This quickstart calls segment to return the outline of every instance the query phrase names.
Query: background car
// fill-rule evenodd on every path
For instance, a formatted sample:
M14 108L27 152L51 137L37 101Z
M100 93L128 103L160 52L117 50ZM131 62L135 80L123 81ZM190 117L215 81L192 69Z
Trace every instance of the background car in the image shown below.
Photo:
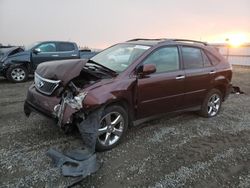
M4 48L0 50L0 54L2 58L0 60L0 75L6 77L9 81L16 82L22 82L27 81L29 74L33 74L38 64L48 61L68 59L88 59L97 54L97 52L93 52L89 50L79 50L75 42L51 41L45 41L43 42L38 42L24 47L20 47Z

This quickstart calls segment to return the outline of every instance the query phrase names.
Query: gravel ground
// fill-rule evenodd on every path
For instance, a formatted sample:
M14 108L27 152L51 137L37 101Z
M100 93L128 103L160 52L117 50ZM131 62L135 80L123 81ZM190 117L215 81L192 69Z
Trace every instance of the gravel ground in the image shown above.
M103 166L99 171L83 180L79 187L200 187L250 187L250 68L234 67L233 83L241 88L246 93L242 95L230 95L229 99L224 103L221 112L217 117L209 119L200 117L193 113L185 113L155 120L142 124L129 130L128 134L119 146L110 151L98 153L98 158L103 160ZM23 103L27 89L32 81L19 84L10 84L4 79L0 77L0 187L64 187L75 179L61 177L59 169L51 167L51 161L44 153L51 147L63 150L82 145L79 134L64 135L52 121L33 113L28 120L23 113Z

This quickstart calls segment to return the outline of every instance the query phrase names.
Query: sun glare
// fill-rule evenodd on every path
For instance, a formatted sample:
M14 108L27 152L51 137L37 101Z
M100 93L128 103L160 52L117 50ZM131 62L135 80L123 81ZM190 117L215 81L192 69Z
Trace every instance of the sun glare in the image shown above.
M242 45L242 44L247 42L247 36L245 34L241 33L234 33L236 34L232 34L227 37L227 42L228 42L230 46L234 47L238 47Z

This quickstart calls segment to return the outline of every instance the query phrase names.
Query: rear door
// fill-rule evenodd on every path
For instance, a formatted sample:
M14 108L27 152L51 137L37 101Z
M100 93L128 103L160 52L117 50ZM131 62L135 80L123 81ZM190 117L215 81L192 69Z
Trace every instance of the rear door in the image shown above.
M156 72L154 73L138 79L137 91L138 99L137 114L137 118L143 118L149 116L172 111L176 110L182 107L183 102L184 84L184 72L181 68L179 55L179 51L177 46L166 46L158 49L151 53L143 62L143 64L155 64L156 68Z
M191 107L201 105L205 97L207 92L211 89L212 84L215 71L214 68L204 52L203 49L195 47L189 46L182 46L181 50L182 54L182 58L185 71L185 90L184 103L185 107Z
M58 42L56 43L57 45L57 50L59 55L58 59L78 59L79 57L79 52L77 47L74 43L68 42Z

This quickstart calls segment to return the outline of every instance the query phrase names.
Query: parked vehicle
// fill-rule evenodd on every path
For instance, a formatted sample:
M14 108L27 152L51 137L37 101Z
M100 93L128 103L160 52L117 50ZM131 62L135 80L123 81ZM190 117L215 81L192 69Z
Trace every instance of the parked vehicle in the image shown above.
M171 112L190 111L198 111L203 117L214 117L219 113L222 103L230 93L232 73L231 67L222 55L214 48L205 43L197 41L176 39L136 39L115 45L101 52L93 57L89 60L71 60L48 62L39 65L35 74L35 83L30 86L24 106L25 115L29 116L32 111L41 113L57 120L59 126L63 128L82 121L95 109L104 108L100 122L99 134L96 147L99 150L106 150L115 147L121 140L124 136L129 125L133 124L134 121L143 119L157 115ZM129 48L129 57L126 62L122 61L110 62L110 54L115 54L116 51L121 51Z
M9 80L13 82L22 82L28 80L28 75L34 73L35 70L38 64L47 61L69 59L77 59L81 58L88 59L95 55L96 53L89 50L78 50L77 44L72 42L52 41L47 41L43 42L38 42L23 48L22 47L0 48L0 76L4 76Z

